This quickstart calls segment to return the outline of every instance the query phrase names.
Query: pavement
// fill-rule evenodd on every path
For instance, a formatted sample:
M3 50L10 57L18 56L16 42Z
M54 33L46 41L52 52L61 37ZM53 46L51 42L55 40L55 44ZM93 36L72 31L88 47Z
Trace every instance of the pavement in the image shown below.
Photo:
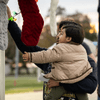
M35 92L30 92L24 93L10 94L6 94L5 96L5 100L43 100L43 92L42 91L39 91ZM89 100L97 100L97 92L96 91L92 94L87 95L89 96Z
M39 92L31 92L21 93L13 94L9 94L5 95L5 100L44 100L42 99L43 95L42 97L43 92L41 91L37 91Z
M97 90L92 94L88 94L89 98L89 100L97 100Z

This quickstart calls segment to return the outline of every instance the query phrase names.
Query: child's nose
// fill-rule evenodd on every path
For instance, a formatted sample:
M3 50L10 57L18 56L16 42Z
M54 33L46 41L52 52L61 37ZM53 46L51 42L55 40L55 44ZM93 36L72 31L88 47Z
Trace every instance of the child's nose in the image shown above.
M56 41L59 37L59 33L56 37Z
M56 37L57 39L59 37L60 33L58 33Z

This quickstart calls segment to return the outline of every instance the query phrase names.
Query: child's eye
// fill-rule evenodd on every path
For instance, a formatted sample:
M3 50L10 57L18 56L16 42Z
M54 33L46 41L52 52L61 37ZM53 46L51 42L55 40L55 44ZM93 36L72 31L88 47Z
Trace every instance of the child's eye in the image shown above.
M62 31L60 34L61 35L63 35Z
M61 33L61 31L58 32Z

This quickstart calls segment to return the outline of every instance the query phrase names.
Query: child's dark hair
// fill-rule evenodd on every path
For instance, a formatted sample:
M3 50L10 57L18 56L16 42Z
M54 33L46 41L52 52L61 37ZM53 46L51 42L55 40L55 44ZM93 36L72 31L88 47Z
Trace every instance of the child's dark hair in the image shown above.
M80 44L82 44L83 40L85 36L82 26L80 24L70 21L62 21L59 26L59 28L61 28L65 29L66 36L68 37L72 37L72 40L70 41ZM63 27L62 28L62 26L63 26Z
M81 26L79 27L83 27L81 25L73 21L61 21L59 25L59 29L61 29L62 26L71 24Z

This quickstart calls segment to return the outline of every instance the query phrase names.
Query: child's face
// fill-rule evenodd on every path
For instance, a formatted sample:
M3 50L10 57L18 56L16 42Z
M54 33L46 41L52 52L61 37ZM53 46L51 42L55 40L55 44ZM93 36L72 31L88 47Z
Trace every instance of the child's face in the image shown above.
M66 40L66 36L65 29L61 29L56 37L56 39L57 43L56 41L57 44L62 43L66 43L67 41Z

